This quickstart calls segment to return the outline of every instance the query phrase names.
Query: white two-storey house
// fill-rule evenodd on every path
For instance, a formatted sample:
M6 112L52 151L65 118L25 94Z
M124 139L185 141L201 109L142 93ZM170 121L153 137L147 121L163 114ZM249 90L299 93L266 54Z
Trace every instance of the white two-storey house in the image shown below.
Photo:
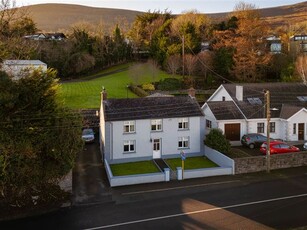
M200 155L203 153L204 123L204 118L200 107L195 99L189 96L180 97L166 96L161 96L157 97L152 97L124 99L102 99L100 114L100 136L101 148L104 158L109 164L116 163L138 161L159 158L166 158L179 157L180 151L184 151L189 156Z

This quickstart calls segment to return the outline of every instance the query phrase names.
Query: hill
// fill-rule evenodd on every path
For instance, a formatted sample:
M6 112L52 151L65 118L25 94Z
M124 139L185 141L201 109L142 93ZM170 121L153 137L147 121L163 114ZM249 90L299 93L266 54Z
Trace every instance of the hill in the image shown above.
M128 26L132 24L136 16L144 12L118 9L99 8L67 4L39 4L24 7L29 11L31 16L37 24L37 27L41 30L47 32L55 32L69 30L70 26L78 22L86 21L92 24L99 24L101 21L107 28L112 27L117 23L123 24L125 22ZM298 23L302 23L307 21L307 1L300 3L291 5L269 8L259 9L261 15L272 27L276 27L286 25L292 25ZM215 20L220 20L225 19L228 13L219 13L215 14L206 14Z
M142 12L126 10L116 9L99 8L83 6L79 5L63 4L39 4L37 5L32 5L24 7L28 11L40 30L47 32L55 32L68 30L71 26L79 22L88 22L92 24L97 24L102 23L105 27L109 28L111 26L113 27L117 23L121 24L125 23L129 26L133 22L137 14L142 14Z

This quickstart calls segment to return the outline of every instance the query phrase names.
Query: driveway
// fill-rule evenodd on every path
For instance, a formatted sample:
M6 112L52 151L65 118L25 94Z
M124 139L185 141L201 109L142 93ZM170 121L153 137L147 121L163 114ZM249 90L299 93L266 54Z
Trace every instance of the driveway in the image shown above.
M235 150L237 149L238 150L245 153L247 157L248 156L263 156L263 155L260 151L260 147L256 147L253 149L247 148L249 147L244 146L240 145L242 146L233 146L232 149ZM285 142L289 144L289 145L293 145L299 148L300 148L301 151L303 151L303 143L302 141L288 142L287 141Z
M110 189L104 168L102 163L98 140L94 142L96 143L86 144L85 143L83 151L79 153L76 160L76 164L73 171L73 205L85 205L101 203L108 202L112 202L112 197L110 191Z

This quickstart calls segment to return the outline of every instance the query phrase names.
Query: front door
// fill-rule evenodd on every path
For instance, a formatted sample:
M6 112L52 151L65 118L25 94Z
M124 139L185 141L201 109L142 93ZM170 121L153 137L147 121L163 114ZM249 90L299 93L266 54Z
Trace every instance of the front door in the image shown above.
M153 139L153 159L161 158L161 139Z
M298 126L298 140L304 140L305 134L305 124L303 123L299 123Z
M239 141L240 139L240 123L236 123L234 124L225 124L225 133L226 139L230 140L231 141Z

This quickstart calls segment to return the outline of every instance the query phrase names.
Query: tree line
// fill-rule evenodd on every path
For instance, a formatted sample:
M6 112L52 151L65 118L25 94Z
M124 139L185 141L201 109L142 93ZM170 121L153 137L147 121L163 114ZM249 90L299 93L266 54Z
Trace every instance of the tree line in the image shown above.
M65 41L34 41L22 39L24 35L36 33L38 29L35 23L26 12L13 8L10 4L4 5L2 1L2 8L0 20L0 60L7 59L39 59L47 63L51 67L57 69L61 78L70 78L77 77L88 72L106 68L110 66L144 57L152 59L161 68L172 74L182 74L186 76L199 76L208 81L219 75L231 80L248 82L267 81L288 81L295 80L302 74L296 62L296 57L292 57L289 52L288 43L290 36L296 33L304 33L307 29L307 25L303 24L289 27L273 29L269 27L267 22L261 18L259 11L254 5L241 2L237 4L233 12L229 13L228 17L220 22L216 22L204 14L193 11L187 12L180 15L173 15L167 11L146 12L137 16L130 29L126 31L117 24L111 32L105 31L101 27L82 23L72 26ZM269 53L266 37L273 34L280 35L283 43L282 52L277 54ZM305 62L305 58L300 56L299 60ZM205 51L203 49L205 44L209 44ZM10 0L3 1L9 3Z

